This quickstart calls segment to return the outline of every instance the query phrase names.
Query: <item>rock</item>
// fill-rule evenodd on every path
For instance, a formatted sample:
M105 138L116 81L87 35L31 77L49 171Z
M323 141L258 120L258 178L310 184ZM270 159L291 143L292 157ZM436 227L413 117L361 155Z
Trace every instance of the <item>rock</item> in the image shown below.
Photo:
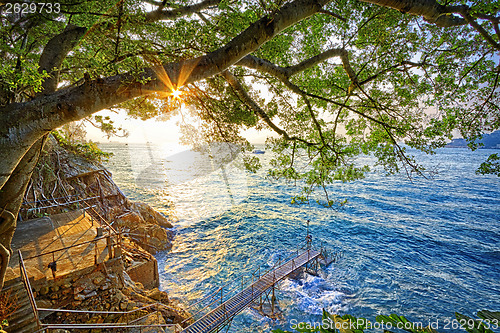
M74 283L74 294L82 293L87 294L97 289L97 286L93 283L89 277L85 277L78 280Z
M65 281L61 286L61 288L66 289L68 289L72 287L72 285L69 281Z
M101 285L105 280L105 278L103 274L101 272L101 275L96 277L92 279L93 284L97 286Z
M173 238L173 232L165 229L157 225L148 225L144 226L141 226L133 231L134 236L133 238L135 243L139 244L143 248L152 254L154 254L159 251L169 250L172 246L171 241Z
M121 303L120 301L119 308L120 310L124 311L126 310L128 306L128 302L124 301L122 301Z
M82 301L85 300L86 297L84 296L86 295L78 294L74 296L74 300L78 301Z
M46 299L37 299L36 302L37 307L40 308L48 308L48 309L52 308L53 304L52 302Z
M165 292L161 291L157 288L153 288L155 289L149 290L146 294L146 296L157 301L167 304L168 302L168 294Z
M39 291L40 295L47 295L49 291L49 287L47 286L42 286Z
M95 315L91 317L90 320L87 321L90 323L103 323L104 321L102 317L98 315Z
M125 299L127 297L120 291L118 291L113 298L116 303L117 303Z
M134 212L130 212L120 216L115 221L115 223L116 227L121 228L128 228L132 230L136 229L137 227L145 224L145 223L142 217L138 213Z
M76 286L78 287L74 287L73 292L74 294L78 294L82 292L85 288L82 286Z
M65 288L61 289L61 294L63 295L67 295L73 292L72 291L70 288L64 289Z
M132 205L132 209L136 210L140 214L144 221L150 224L154 224L166 228L173 228L172 223L165 217L145 203L139 202L133 202Z

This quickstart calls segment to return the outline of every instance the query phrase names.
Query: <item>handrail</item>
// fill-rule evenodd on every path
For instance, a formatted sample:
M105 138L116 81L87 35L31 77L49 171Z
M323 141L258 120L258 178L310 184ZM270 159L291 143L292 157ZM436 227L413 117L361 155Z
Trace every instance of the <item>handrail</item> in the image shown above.
M134 321L123 323L124 322L116 323L86 324L48 324L40 323L41 328L36 332L42 332L43 330L55 328L69 328L80 329L103 328L130 328L153 327L172 327L179 324L162 324L154 325L156 324L146 325L130 325L133 323L147 316L147 315L137 319L132 320ZM128 311L98 311L78 310L60 309L38 308L35 309L39 312L50 312L73 313L100 314L104 314L108 315L113 314L130 315L134 313L152 308L156 308L154 312L148 313L148 315L155 312L161 312L161 307L168 307L165 305L158 302Z
M131 314L135 312L145 310L150 308L153 307L161 305L161 306L165 306L166 305L160 303L156 302L157 303L149 304L140 308L135 309L127 311L102 311L80 310L60 309L38 308L37 307L38 311L60 312L71 313L80 313L101 314Z
M260 265L259 267L255 269L249 273L243 273L239 275L233 279L217 289L211 293L204 297L193 305L189 305L188 308L189 309L197 305L203 301L212 298L219 293L221 289L235 282L240 280L240 278L249 277L254 275L256 271L260 270ZM272 270L278 265L282 262L290 258L294 255L294 252L293 252L283 259L281 259L281 258L270 267L261 274L263 275ZM235 289L237 287L233 287L235 288L230 289L231 291Z
M47 255L70 249L71 248L72 248L91 243L96 243L101 240L105 239L109 237L108 235L105 236L97 237L91 240L87 241L77 244L75 244L65 247L50 251L36 255L29 257L25 258L25 260L29 260L33 259Z
M91 206L85 201L82 202L87 205L87 209L88 209L92 212L97 215L97 216L101 221L101 223L105 225L115 234L119 234L117 230L103 217ZM98 198L100 197L93 197L93 199Z
M39 328L41 324L38 314L37 307L34 295L33 294L31 286L22 255L21 250L18 250L19 262L20 272L21 278L22 276L23 283L28 294L29 301L37 324L38 329Z
M53 198L51 199L47 199L32 201L28 202L24 201L23 200L22 205L24 205L36 203L44 202L49 201L53 201L61 199L66 199L71 197L78 196L77 194L73 194L75 195L70 195L62 197Z
M239 281L246 277L250 278L251 275L252 281L250 284L246 285L247 287L254 286L257 282L259 278L264 276L270 272L281 267L286 264L286 260L294 256L296 252L293 252L283 259L281 258L270 267L266 270L258 274L257 280L254 281L253 278L257 276L254 274L262 268L260 266L255 269L249 273L243 273L238 276L217 289L206 296L202 298L192 305L188 306L187 309L191 309L200 304L206 301L210 300L214 298L227 286ZM211 308L211 306L217 303L222 300L216 299L203 307L199 310L191 315L180 323L184 323L191 319L195 318L198 315L206 310ZM233 287L227 290L226 289L225 298L226 299L230 298L234 291L240 288L239 282ZM242 283L241 288L244 289Z
M284 275L279 278L276 277L276 272L288 265L288 269L293 269L293 265L290 267L291 260L284 262L270 272L263 274L261 278L250 285L245 290L252 290L251 297L245 296L237 302L231 304L231 308L226 308L226 304L229 300L221 304L222 308L218 307L223 311L223 320L219 322L217 321L221 320L221 316L216 316L216 320L211 322L207 328L213 330L224 325L233 317L240 312L252 302L263 294L270 286L264 287L269 283L262 280L265 276L273 277L272 284L273 285L284 279L286 275ZM295 258L296 259L302 256L302 260L306 259L306 263L312 259L311 256L310 249L308 249ZM319 255L319 251L316 251L315 258ZM204 317L209 315L208 312ZM210 326L215 324L215 327ZM216 309L212 310L216 312Z
M91 329L119 329L140 328L138 329L155 327L162 328L168 328L173 327L175 330L179 324L159 324L137 325L130 325L118 324L114 325L111 323L109 324L103 323L101 324L43 324L43 327L34 332L35 333L47 332L48 330L55 329L73 329L77 330L86 329L86 330Z
M86 202L87 200L91 200L100 197L96 196L98 197L91 197L77 200L61 203L54 204L49 206L36 207L32 207L25 210L28 211L38 210L45 209L56 207L65 206L81 202Z
M116 185L107 172L104 172L103 174L104 178L110 182L110 183L114 185L115 188L122 197L126 199L127 198L126 196L117 185Z

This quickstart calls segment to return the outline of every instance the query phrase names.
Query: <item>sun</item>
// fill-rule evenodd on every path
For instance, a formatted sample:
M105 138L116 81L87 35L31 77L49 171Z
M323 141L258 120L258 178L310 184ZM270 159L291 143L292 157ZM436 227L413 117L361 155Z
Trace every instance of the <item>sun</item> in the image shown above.
M173 89L171 93L172 98L175 99L180 99L183 93L184 92L178 89Z

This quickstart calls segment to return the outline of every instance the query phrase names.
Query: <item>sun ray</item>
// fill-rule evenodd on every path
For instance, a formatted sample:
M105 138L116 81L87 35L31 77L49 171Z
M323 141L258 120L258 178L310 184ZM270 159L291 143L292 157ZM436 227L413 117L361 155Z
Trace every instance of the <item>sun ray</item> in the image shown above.
M179 87L183 86L191 74L194 69L197 65L201 58L197 58L193 59L187 60L182 63L177 85Z

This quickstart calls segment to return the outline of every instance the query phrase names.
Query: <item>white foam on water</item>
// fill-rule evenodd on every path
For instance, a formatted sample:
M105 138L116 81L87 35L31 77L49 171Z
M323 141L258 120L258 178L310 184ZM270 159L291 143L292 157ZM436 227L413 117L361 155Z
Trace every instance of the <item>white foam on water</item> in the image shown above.
M281 286L281 290L288 294L294 301L294 302L299 309L310 314L321 315L323 308L331 313L337 313L341 308L341 302L345 295L341 292L325 288L328 284L322 277L306 274L305 278L300 280L286 279Z

